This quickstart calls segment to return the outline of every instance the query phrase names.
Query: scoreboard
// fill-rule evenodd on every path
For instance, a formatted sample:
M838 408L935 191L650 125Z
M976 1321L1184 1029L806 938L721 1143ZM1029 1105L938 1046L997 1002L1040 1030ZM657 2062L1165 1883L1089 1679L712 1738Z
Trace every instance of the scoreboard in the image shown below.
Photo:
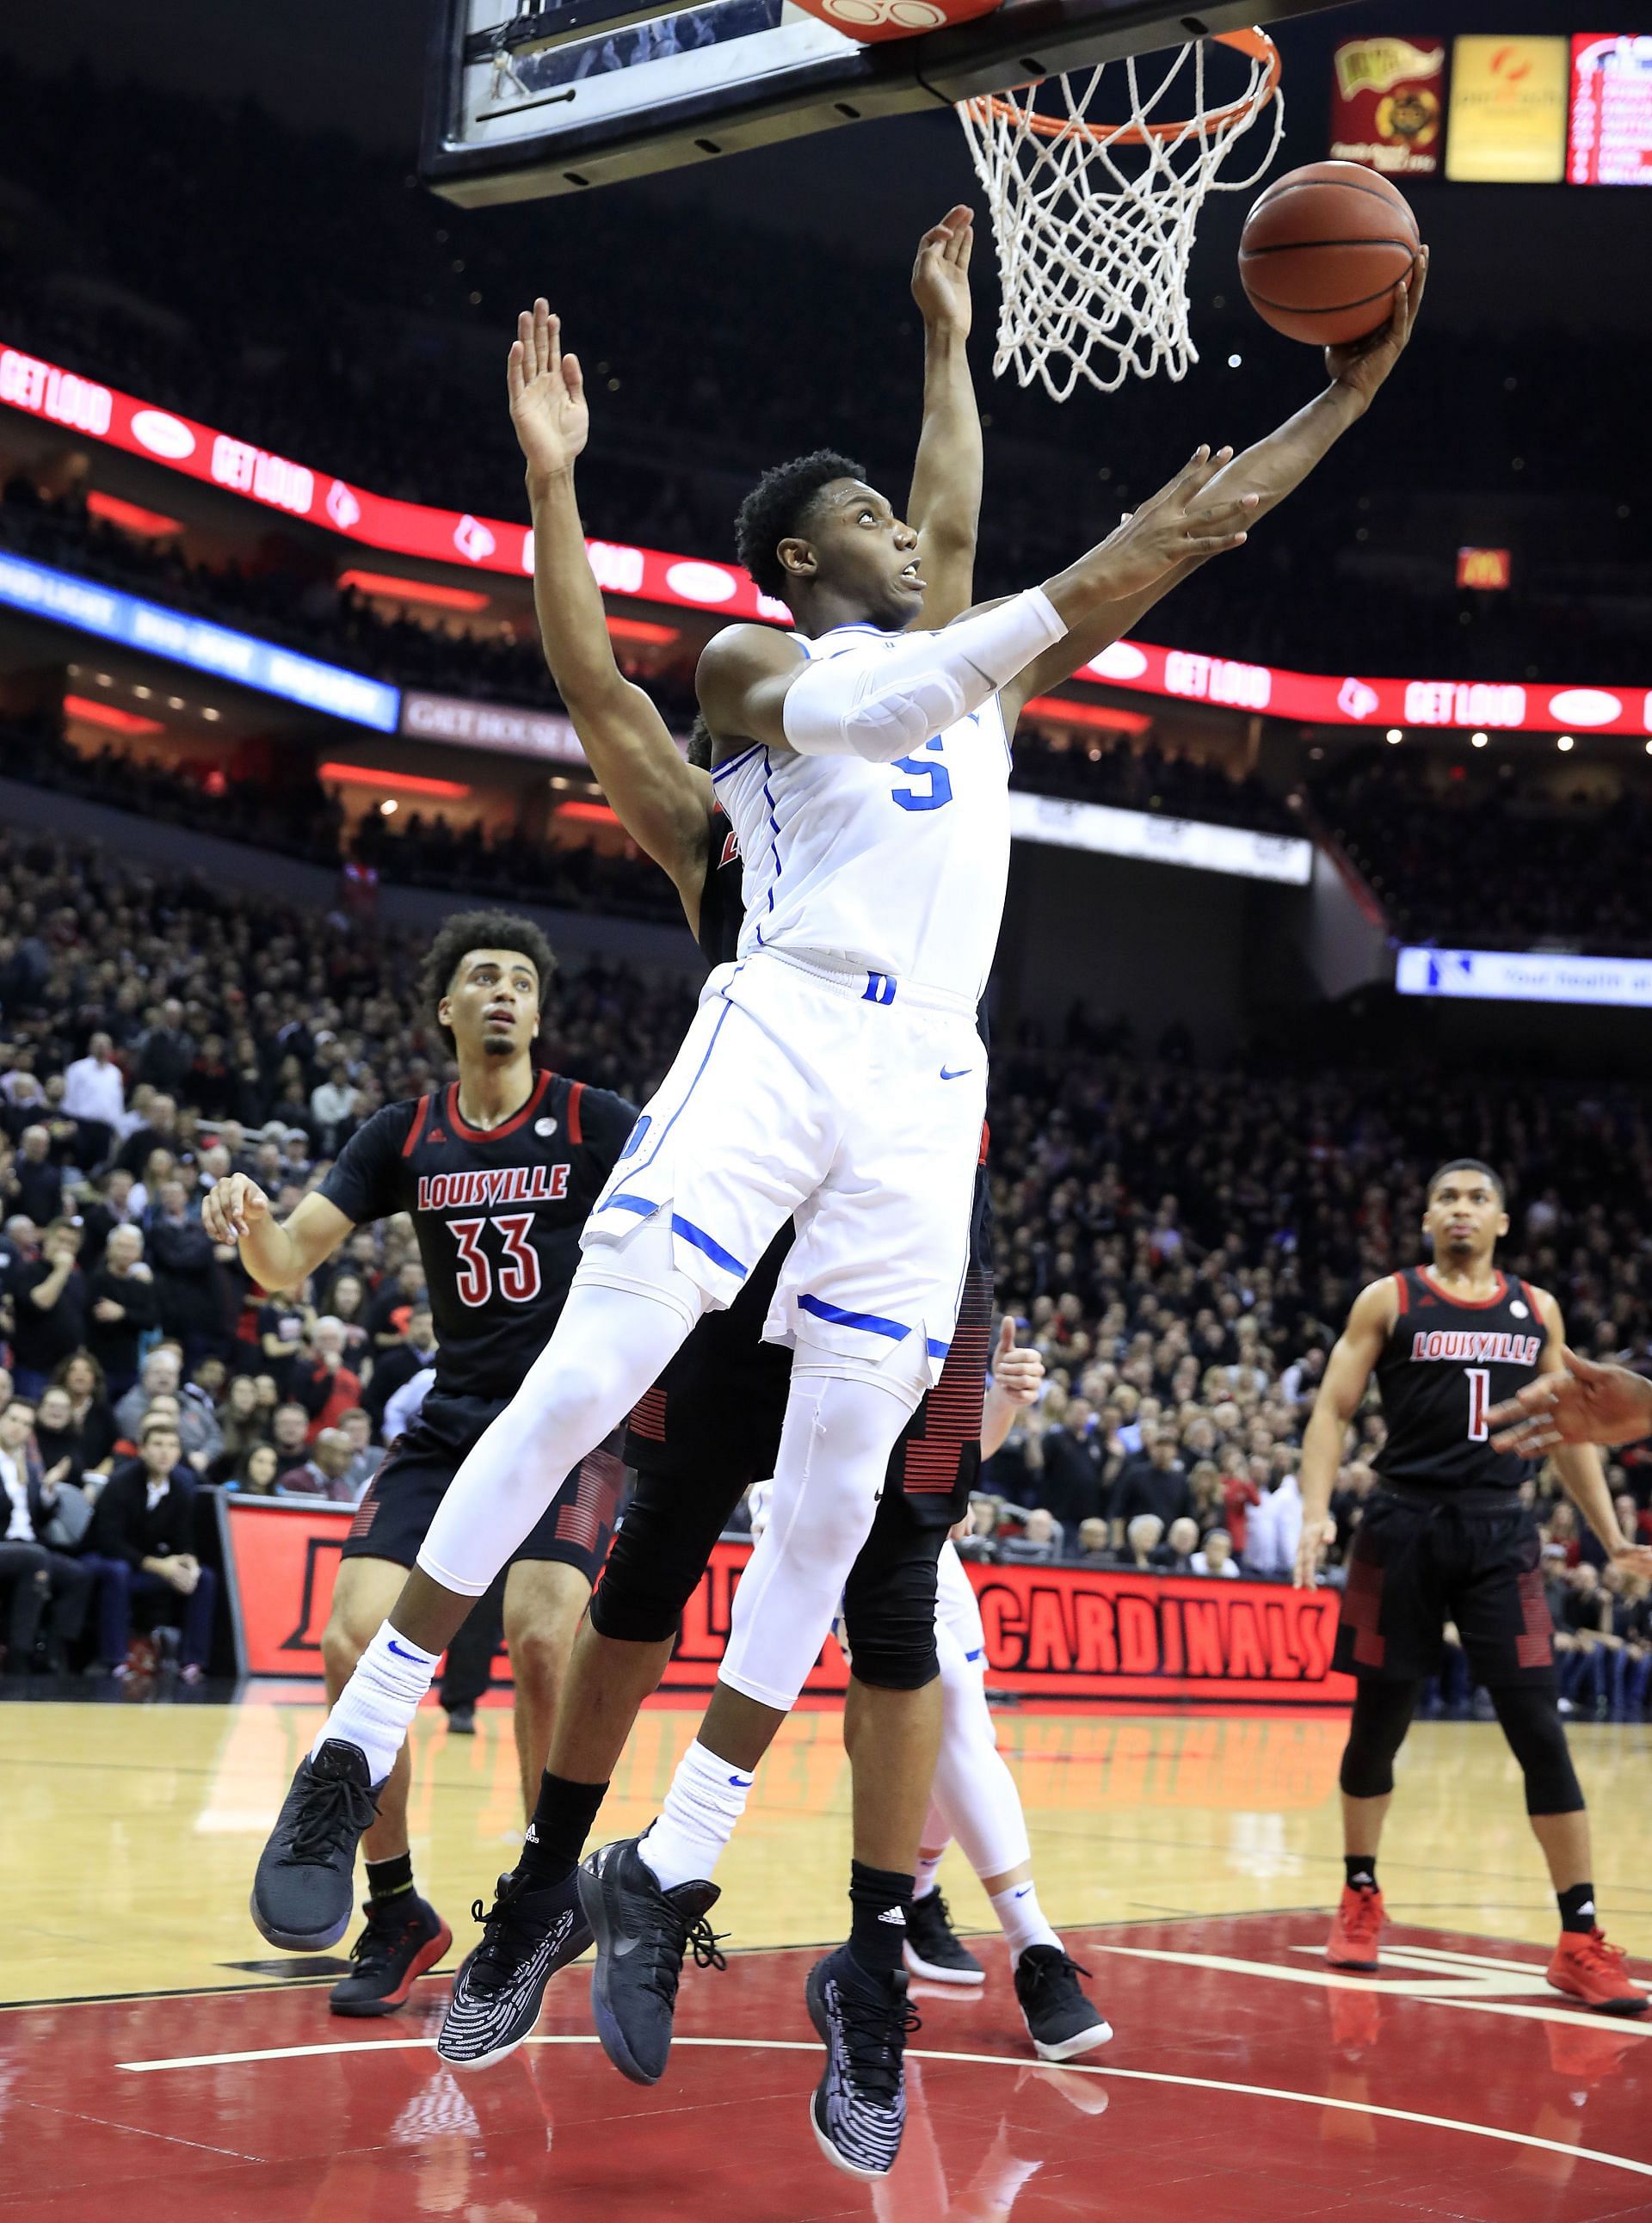
M1573 37L1567 177L1573 184L1652 186L1652 36L1579 34Z

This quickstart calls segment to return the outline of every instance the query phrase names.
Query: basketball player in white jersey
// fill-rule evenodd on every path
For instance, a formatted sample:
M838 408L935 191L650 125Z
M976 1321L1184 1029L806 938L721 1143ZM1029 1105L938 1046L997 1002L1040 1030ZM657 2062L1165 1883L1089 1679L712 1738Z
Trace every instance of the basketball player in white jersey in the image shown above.
M362 1792L385 1776L450 1636L565 1472L650 1386L707 1307L726 1305L788 1216L798 1226L766 1331L795 1351L771 1525L741 1583L719 1691L643 1858L634 1844L604 1849L581 1889L600 1947L595 2000L605 2046L623 2056L646 2004L653 1946L681 1930L682 1892L711 1903L702 1848L727 1839L749 1785L738 1751L801 1691L871 1518L890 1447L944 1357L955 1312L984 1098L984 1056L973 1017L995 943L1007 864L1007 736L1025 699L1094 657L1180 568L1241 544L1262 493L1211 482L1230 457L1201 449L1170 484L1069 570L934 634L904 633L923 597L912 533L841 460L804 488L812 463L771 476L744 514L803 625L797 637L737 627L714 641L701 664L700 700L717 745L713 775L747 859L749 923L740 961L713 974L677 1063L642 1116L586 1231L583 1259L558 1329L515 1399L473 1451L436 1517L413 1573L299 1771L255 1880L254 1918L288 1941L331 1943L345 1924ZM854 2174L882 2175L893 2163L903 2118L899 1986L858 1997L829 1962L810 1976L810 2006L829 2046L829 2070L810 2115L823 2147ZM848 2046L872 2025L889 2072L873 2085L849 2075ZM909 1886L929 1777L886 1872ZM1312 406L1363 410L1356 374Z

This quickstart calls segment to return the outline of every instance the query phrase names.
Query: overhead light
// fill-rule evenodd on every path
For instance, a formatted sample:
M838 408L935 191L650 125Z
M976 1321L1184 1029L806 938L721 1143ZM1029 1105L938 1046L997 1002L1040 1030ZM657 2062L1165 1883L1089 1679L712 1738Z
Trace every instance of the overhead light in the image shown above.
M450 799L463 798L473 791L468 784L453 781L329 760L318 766L318 778L344 784Z
M379 804L380 814L388 817L395 814L399 807L397 802L393 798L387 798Z
M168 706L174 710L182 710L185 707L184 698L175 696L172 696L168 698Z
M1391 745L1397 745L1403 741L1403 730L1397 727L1390 727L1386 733L1386 741Z
M648 620L608 614L605 621L608 633L612 639L644 645L665 645L680 639L679 628Z
M1085 728L1135 734L1147 730L1154 721L1150 715L1104 704L1049 696L1037 696L1026 702L1024 715Z
M1563 753L1569 753L1574 746L1573 737L1568 734L1562 734L1558 737L1556 744L1558 749Z
M148 701L151 696L152 691L147 685L138 684L134 686L133 693L139 699Z
M184 530L181 521L176 518L133 504L94 489L85 497L87 513L133 536L154 538L173 536Z
M102 687L110 687L113 683L112 675L106 672L99 671L95 675L96 683Z
M489 608L489 597L483 592L420 579L350 569L339 575L337 583L341 589L350 589L370 596L473 612Z
M1237 368L1241 367L1243 360L1242 354L1233 353L1227 357L1227 366L1231 368Z
M204 708L202 715L205 719L209 721L218 721L222 715L216 708L208 707Z
M62 705L66 715L76 721L125 734L152 734L166 731L162 721L123 709L115 704L75 694L65 694Z
M1488 746L1488 735L1484 732L1476 732L1471 737L1472 746L1478 749Z

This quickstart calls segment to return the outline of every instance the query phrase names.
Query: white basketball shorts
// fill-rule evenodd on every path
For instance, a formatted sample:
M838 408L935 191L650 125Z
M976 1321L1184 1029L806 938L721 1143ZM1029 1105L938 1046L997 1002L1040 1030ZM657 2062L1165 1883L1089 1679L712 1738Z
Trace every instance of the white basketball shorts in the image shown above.
M665 1080L642 1113L583 1234L584 1278L627 1280L621 1253L608 1264L602 1254L644 1222L668 1212L675 1263L717 1306L727 1306L788 1218L798 1230L764 1328L766 1339L898 1366L901 1378L933 1386L954 1332L968 1252L973 1187L984 1116L987 1059L971 1010L945 993L791 954L764 951L711 974L690 1030Z

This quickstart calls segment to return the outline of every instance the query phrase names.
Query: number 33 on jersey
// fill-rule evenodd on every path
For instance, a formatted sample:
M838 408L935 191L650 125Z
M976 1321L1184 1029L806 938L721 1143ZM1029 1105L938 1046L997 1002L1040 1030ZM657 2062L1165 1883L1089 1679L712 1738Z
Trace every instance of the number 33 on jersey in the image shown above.
M579 1233L635 1122L635 1108L617 1095L540 1071L526 1103L510 1118L489 1130L470 1127L460 1114L457 1086L381 1110L349 1141L322 1187L326 1198L358 1225L405 1212L411 1214L436 1329L438 1386L454 1394L493 1397L514 1392L550 1336L579 1259Z

